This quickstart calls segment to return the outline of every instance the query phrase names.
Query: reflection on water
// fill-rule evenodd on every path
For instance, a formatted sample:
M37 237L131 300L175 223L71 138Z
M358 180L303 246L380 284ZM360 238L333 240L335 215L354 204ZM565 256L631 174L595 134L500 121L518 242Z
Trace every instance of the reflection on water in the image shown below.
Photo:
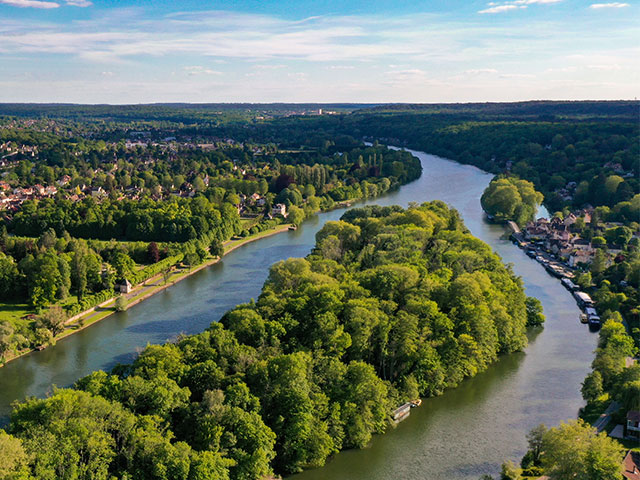
M475 168L417 152L423 163L424 171L421 178L382 198L368 202L386 205L441 199L458 209L472 233L491 245L524 281L527 293L540 299L547 315L546 329L539 334L531 333L527 352L504 357L487 371L439 397L427 400L393 431L375 438L368 449L339 453L326 467L296 475L295 480L345 479L356 480L409 479L476 479L483 473L496 474L503 459L520 457L525 449L525 432L539 423L556 424L561 420L575 416L581 404L580 384L588 370L597 338L578 322L579 311L570 295L536 263L505 239L502 227L484 222L479 199L492 176ZM0 415L7 415L12 401L31 395L44 396L53 385L66 386L94 370L107 369L120 362L128 362L148 343L161 343L181 333L190 334L200 332L234 306L258 296L271 264L284 258L306 256L313 246L316 233L326 221L340 219L343 209L316 216L297 230L266 238L235 250L217 265L201 271L142 303L61 341L55 347L17 360L0 369Z

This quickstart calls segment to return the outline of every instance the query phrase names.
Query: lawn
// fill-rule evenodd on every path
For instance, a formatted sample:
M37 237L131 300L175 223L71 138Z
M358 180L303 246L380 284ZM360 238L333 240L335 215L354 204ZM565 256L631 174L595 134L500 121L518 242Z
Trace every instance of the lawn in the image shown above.
M6 303L0 303L0 322L5 321L9 321L13 325L18 325L24 323L23 317L29 314L35 313L33 309L29 305L25 303L16 303L8 302Z

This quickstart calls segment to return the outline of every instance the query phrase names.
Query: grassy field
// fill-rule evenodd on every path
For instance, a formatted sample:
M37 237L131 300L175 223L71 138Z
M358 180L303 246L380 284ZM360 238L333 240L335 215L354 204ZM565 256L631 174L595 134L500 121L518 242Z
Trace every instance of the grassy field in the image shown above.
M7 321L13 325L17 326L24 322L23 317L27 316L25 315L36 313L28 304L22 303L14 303L8 302L0 304L0 322Z

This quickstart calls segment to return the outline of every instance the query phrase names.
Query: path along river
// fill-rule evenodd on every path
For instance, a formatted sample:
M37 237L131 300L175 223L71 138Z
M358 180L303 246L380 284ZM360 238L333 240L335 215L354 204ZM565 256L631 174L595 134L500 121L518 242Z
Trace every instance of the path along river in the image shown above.
M384 479L425 480L477 479L483 473L496 474L503 459L520 457L526 449L525 432L541 422L551 425L575 416L581 404L580 384L588 371L597 339L578 319L580 313L570 294L538 264L504 238L504 228L484 222L479 199L492 176L476 168L418 152L412 152L422 160L424 170L421 178L384 197L368 202L386 205L441 199L458 209L472 233L492 246L506 262L512 263L515 273L523 278L528 295L541 299L547 319L543 333L530 335L530 344L525 352L504 357L488 370L438 398L428 399L395 429L375 438L368 449L340 453L324 467L295 476L295 480L380 480ZM258 296L271 264L282 259L306 256L313 246L316 233L327 220L338 220L345 210L336 210L313 217L296 231L273 236L242 247L224 257L223 261L190 277L123 313L117 314L59 342L56 346L18 359L0 369L0 416L6 421L11 402L30 396L44 396L54 385L67 386L96 369L108 369L119 362L130 362L147 343L161 343L181 333L191 334L200 332L235 305Z

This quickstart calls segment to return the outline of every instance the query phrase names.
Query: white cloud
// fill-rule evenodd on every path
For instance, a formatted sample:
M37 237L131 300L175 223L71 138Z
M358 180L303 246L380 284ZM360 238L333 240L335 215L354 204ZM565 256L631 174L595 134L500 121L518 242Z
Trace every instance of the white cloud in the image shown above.
M618 64L594 64L596 65L591 64L593 65L589 65L586 67L593 70L604 71L616 71L621 70L622 67Z
M259 70L277 70L281 69L286 68L286 65L282 64L272 64L274 65L268 64L258 64L253 66L254 69Z
M487 8L478 12L478 13L483 14L490 14L501 13L510 11L518 9L525 9L529 5L533 5L537 4L541 5L552 4L558 3L564 0L513 0L515 1L506 2L502 4L494 2L490 2L486 5L490 8Z
M101 74L106 77L110 77L114 76L114 73L110 71L103 71Z
M563 1L564 0L516 0L510 3L517 5L524 5L543 4L550 4L559 3Z
M614 2L610 3L601 3L591 4L589 8L594 9L615 8L622 8L630 6L628 3Z
M83 7L88 7L92 5L92 2L88 0L65 0L66 4L70 6Z
M0 0L0 3L18 7L23 8L29 8L48 9L57 8L60 6L58 3L46 1L34 0Z
M535 75L529 74L522 74L512 73L510 74L502 74L499 76L500 78L515 79L535 78Z
M4 67L0 85L0 101L73 101L78 102L213 101L492 101L531 98L634 98L640 67L633 59L640 55L640 49L631 49L638 31L631 18L623 17L614 25L596 16L589 25L564 16L541 19L516 14L505 23L487 22L487 16L454 20L447 16L420 15L392 16L385 15L331 16L297 21L275 16L227 12L203 12L153 17L141 7L96 12L75 21L0 19L0 64ZM497 0L498 6L556 9L553 5L514 3L521 0ZM17 69L32 71L39 80L15 82ZM573 89L570 84L593 77L594 88ZM42 59L59 64L59 68L39 68ZM77 85L90 83L96 87L82 90ZM535 74L545 82L533 80L525 74ZM62 6L67 0L54 0Z
M478 11L478 13L483 14L490 14L501 13L513 10L526 8L526 6L520 6L512 4L505 5L495 6L482 10Z
M495 69L489 68L484 68L482 69L474 69L466 70L464 73L468 75L475 75L490 74L494 74L499 72Z
M187 66L183 68L190 76L201 75L222 75L222 72L216 71L198 65L196 66Z

